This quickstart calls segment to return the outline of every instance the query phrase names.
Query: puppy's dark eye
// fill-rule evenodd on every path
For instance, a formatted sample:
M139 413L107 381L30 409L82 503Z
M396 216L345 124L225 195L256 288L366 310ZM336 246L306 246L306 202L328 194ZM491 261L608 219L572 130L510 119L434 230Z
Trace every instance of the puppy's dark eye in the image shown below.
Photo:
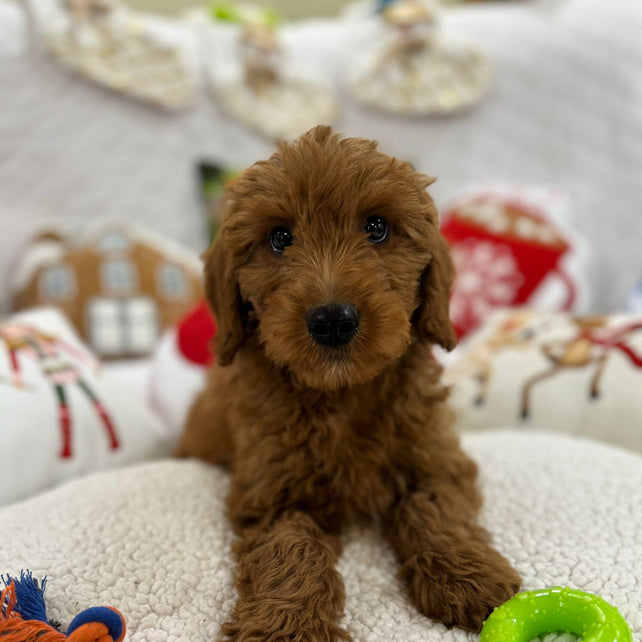
M366 221L364 229L370 241L374 243L381 243L389 236L389 227L387 222L383 217L377 216L371 216Z
M269 238L270 248L276 253L283 253L288 246L292 245L294 239L289 229L284 226L277 226L270 231Z

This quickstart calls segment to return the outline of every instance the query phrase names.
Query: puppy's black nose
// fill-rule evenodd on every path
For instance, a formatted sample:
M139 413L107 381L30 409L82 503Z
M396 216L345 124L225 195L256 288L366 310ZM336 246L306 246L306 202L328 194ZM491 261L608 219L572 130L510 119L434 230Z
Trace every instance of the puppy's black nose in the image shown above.
M332 304L315 308L308 313L306 321L309 332L313 339L321 345L335 347L347 344L355 335L358 329L360 319L358 311L352 304L346 303Z

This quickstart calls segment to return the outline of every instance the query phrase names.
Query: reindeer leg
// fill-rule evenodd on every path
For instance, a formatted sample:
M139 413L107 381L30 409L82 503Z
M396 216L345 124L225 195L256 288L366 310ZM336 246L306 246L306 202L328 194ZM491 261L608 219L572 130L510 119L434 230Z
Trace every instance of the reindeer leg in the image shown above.
M480 365L480 372L477 378L479 385L477 396L475 398L474 402L476 406L482 406L485 402L487 396L492 374L491 368L488 364Z
M531 377L523 386L522 394L521 415L522 419L527 419L530 414L530 396L532 387L537 383L553 376L562 368L558 363L553 368L538 375Z
M603 350L605 351L597 358L598 364L596 370L593 376L591 381L590 394L590 399L597 399L600 395L599 385L609 354L607 350Z

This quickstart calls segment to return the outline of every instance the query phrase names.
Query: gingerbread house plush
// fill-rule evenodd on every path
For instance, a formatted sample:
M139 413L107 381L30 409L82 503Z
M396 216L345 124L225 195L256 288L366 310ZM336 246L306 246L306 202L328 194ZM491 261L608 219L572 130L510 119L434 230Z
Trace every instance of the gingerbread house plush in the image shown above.
M179 320L202 296L201 263L195 254L139 226L120 221L109 221L93 226L78 240L54 231L46 231L34 237L24 250L15 267L12 288L13 307L18 310L40 305L52 305L64 312L100 358L138 357L148 355L155 347L163 329Z

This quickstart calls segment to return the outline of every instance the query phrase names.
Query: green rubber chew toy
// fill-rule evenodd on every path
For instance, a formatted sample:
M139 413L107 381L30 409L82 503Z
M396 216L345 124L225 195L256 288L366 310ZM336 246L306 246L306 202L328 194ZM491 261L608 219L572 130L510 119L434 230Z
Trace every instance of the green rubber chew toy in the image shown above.
M569 633L579 636L583 642L633 642L632 633L617 609L598 596L581 591L563 587L554 587L534 591L522 592L495 609L484 625L479 642L529 642L534 638L551 633Z

